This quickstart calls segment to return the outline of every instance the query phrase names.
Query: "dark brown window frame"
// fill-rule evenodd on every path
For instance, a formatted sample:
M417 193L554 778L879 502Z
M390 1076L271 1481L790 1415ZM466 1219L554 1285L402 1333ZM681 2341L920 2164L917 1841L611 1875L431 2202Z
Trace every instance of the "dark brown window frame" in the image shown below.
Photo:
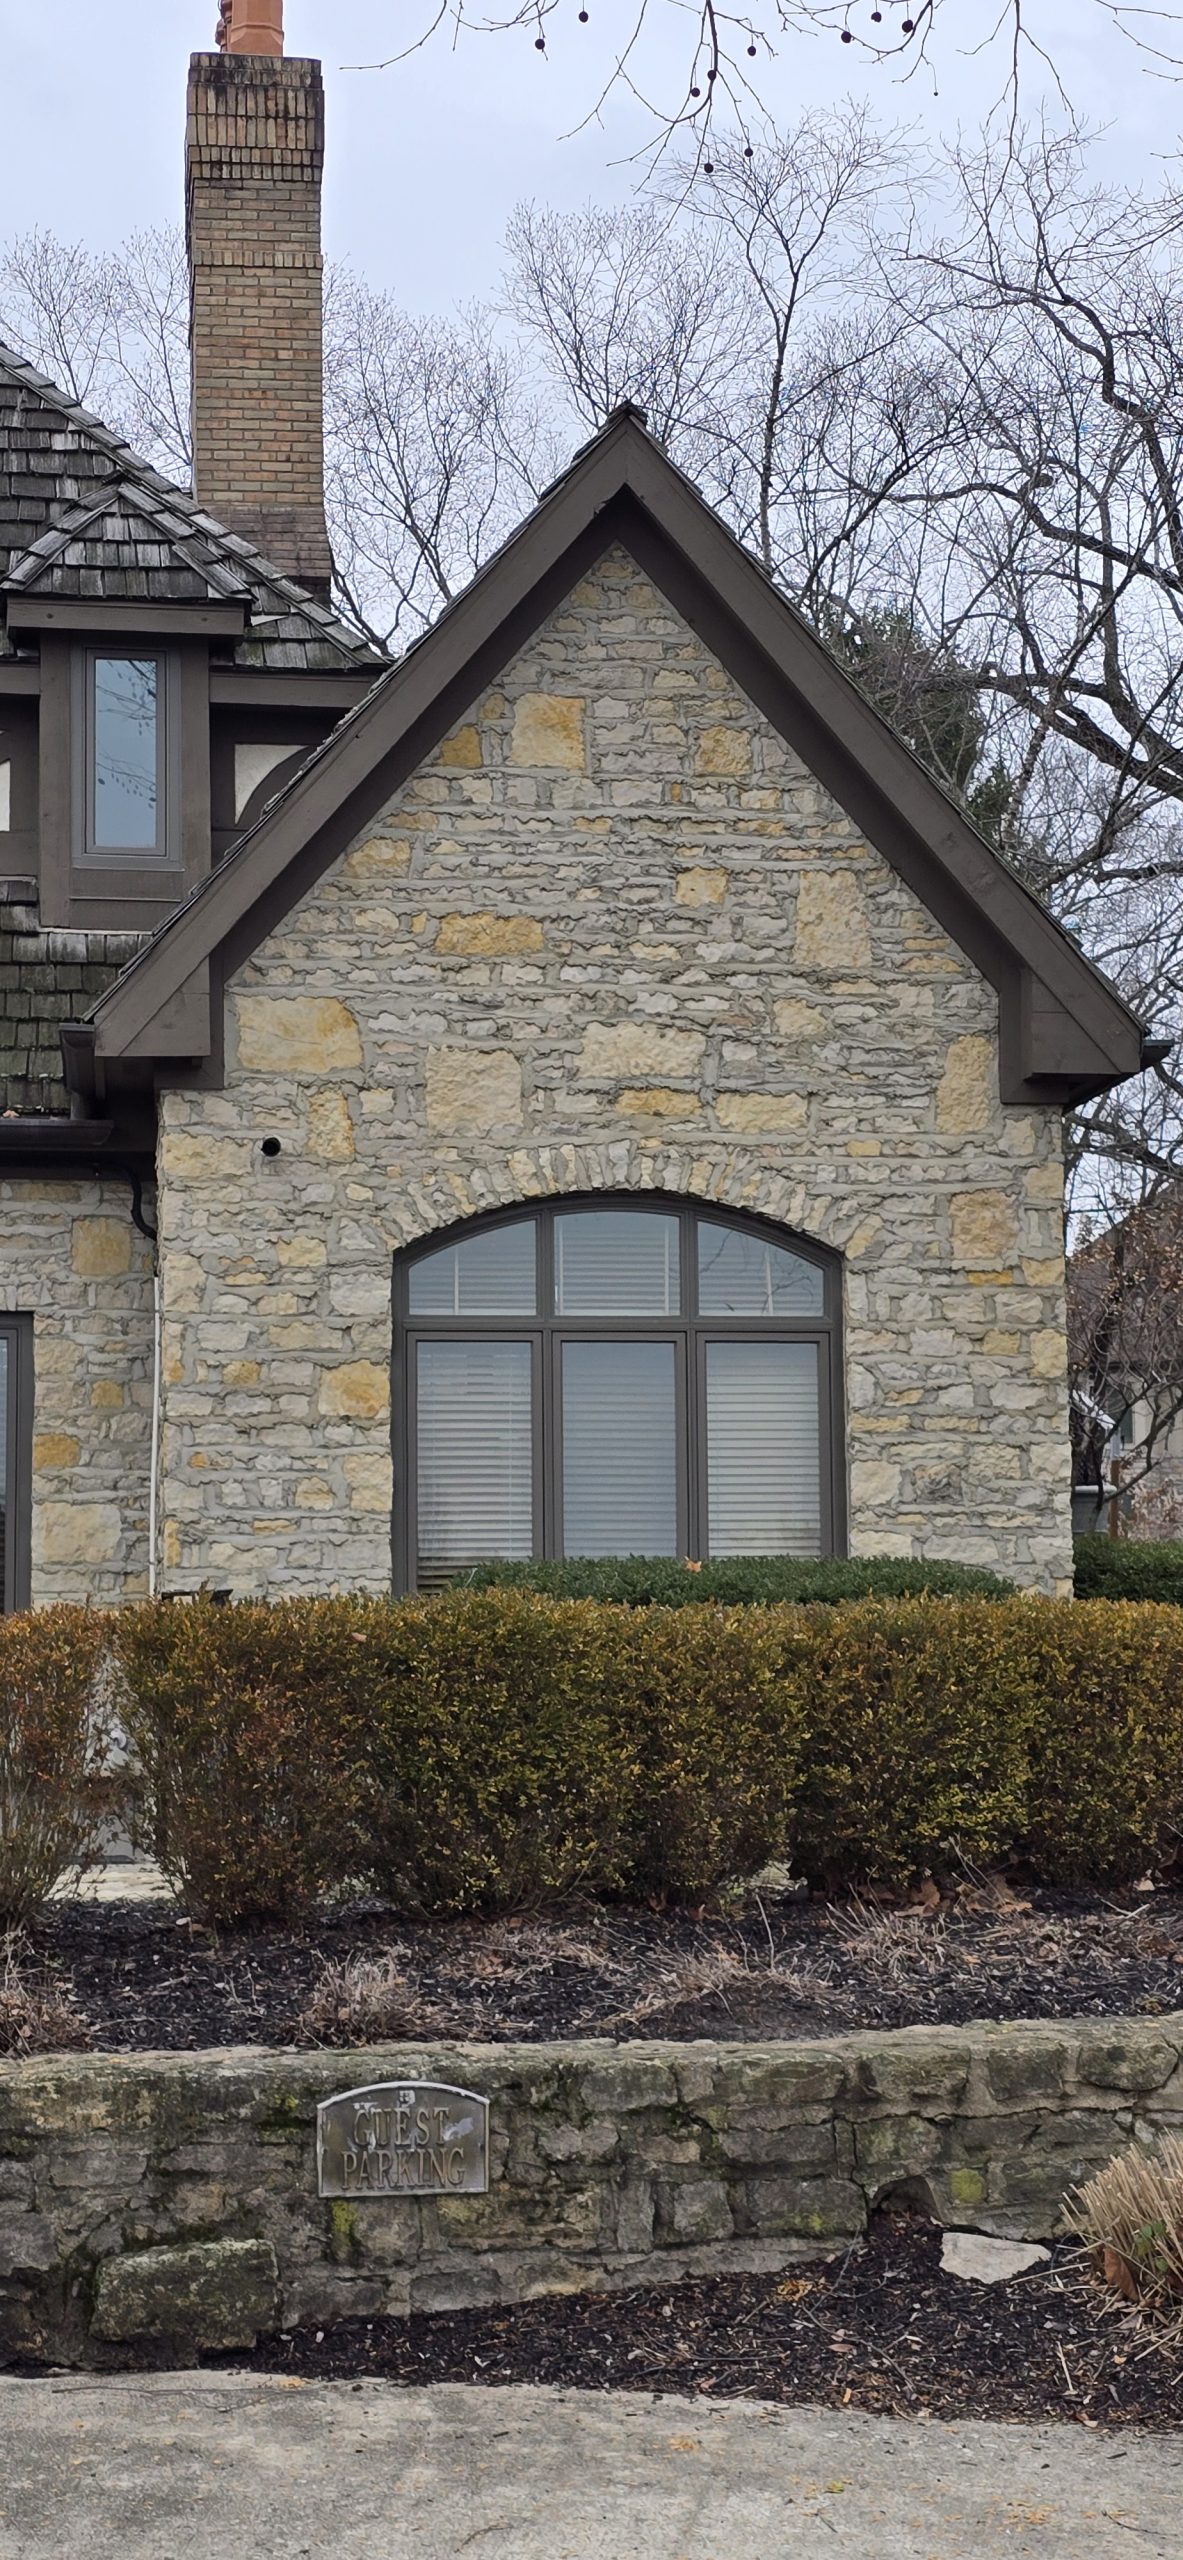
M657 1192L604 1191L525 1203L442 1228L395 1256L392 1348L393 1580L400 1592L416 1588L417 1398L411 1385L420 1341L519 1342L530 1345L533 1392L533 1546L538 1557L562 1554L562 1406L559 1371L564 1342L672 1341L683 1346L675 1364L679 1552L694 1559L707 1553L706 1350L711 1341L783 1340L816 1342L819 1356L819 1429L822 1556L845 1555L847 1530L844 1408L842 1386L842 1267L840 1257L779 1223L700 1198ZM679 1219L680 1314L585 1315L554 1314L554 1221L570 1212L621 1209ZM699 1315L697 1302L696 1229L704 1218L778 1246L821 1270L824 1311L802 1317ZM536 1241L536 1313L415 1316L408 1305L414 1265L444 1248L501 1227L534 1222Z
M74 762L74 867L79 871L131 874L179 872L182 868L179 676L176 653L162 646L89 642L78 645L73 670L72 754ZM96 842L94 821L97 748L96 673L99 663L118 660L156 666L156 837L151 847L101 846Z
M5 1344L9 1366L5 1460L7 1501L5 1522L3 1588L0 1594L0 1610L5 1615L29 1607L31 1592L33 1388L33 1319L27 1314L0 1314L0 1340Z
M43 923L73 929L151 931L168 919L210 869L210 758L209 649L207 641L118 628L44 634L41 646L39 782L41 915ZM153 658L167 663L165 722L167 860L157 850L108 851L85 859L88 741L87 697L89 668L95 657Z

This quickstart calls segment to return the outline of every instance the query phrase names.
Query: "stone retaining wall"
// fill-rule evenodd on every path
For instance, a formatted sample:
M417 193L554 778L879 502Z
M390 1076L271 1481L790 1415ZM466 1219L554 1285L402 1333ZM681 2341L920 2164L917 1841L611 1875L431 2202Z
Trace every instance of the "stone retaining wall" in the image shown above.
M888 2196L904 2194L947 2223L1038 2240L1057 2230L1065 2191L1128 2143L1183 2124L1183 2014L1162 2019L917 2029L762 2047L707 2042L372 2048L352 2053L234 2052L56 2059L0 2066L0 2354L97 2364L146 2339L167 2355L198 2344L237 2346L272 2326L512 2300L551 2290L618 2287L724 2270L767 2270L844 2245ZM428 2201L320 2202L315 2191L315 2107L332 2092L403 2077L439 2080L486 2094L491 2101L490 2192Z

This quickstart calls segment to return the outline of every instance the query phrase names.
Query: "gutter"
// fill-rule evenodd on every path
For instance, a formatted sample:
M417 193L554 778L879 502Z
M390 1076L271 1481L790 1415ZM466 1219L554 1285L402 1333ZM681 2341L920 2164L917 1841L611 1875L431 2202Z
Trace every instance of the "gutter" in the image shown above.
M109 1119L6 1115L0 1117L0 1160L89 1155L107 1148L114 1134L116 1124Z

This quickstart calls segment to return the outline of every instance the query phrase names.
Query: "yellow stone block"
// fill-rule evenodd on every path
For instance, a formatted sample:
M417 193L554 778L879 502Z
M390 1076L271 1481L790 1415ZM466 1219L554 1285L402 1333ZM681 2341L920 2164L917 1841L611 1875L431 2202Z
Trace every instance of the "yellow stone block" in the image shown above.
M728 876L726 869L695 866L681 871L677 877L675 887L675 901L688 909L700 909L720 904L724 898L727 888Z
M327 1246L322 1238L298 1234L288 1237L276 1237L276 1257L282 1267L301 1269L321 1268L327 1261Z
M166 1130L160 1144L159 1155L162 1180L189 1183L221 1183L243 1177L252 1171L253 1151L249 1143L227 1137ZM166 1275L172 1257L165 1256Z
M391 879L404 875L410 869L412 850L409 840L373 836L365 839L347 853L341 865L342 877L353 882L368 882Z
M1062 1259L1026 1260L1022 1266L1023 1277L1028 1286L1043 1288L1057 1288L1062 1286L1064 1278L1064 1265Z
M511 761L520 766L583 770L586 766L584 723L586 705L583 698L535 692L520 696L514 706Z
M88 1279L110 1278L127 1273L131 1266L132 1230L128 1219L104 1216L95 1216L76 1220L71 1229L71 1264L75 1275Z
M441 743L438 760L445 768L478 768L482 761L480 736L475 726L465 725L455 731Z
M163 1562L166 1568L173 1569L179 1568L182 1560L182 1544L179 1526L176 1521L170 1520L165 1523L163 1541Z
M992 1329L985 1334L982 1344L983 1351L987 1356L1005 1358L1016 1357L1020 1349L1020 1338L1019 1334Z
M743 1134L772 1133L801 1130L806 1124L808 1109L806 1097L800 1094L744 1091L724 1091L718 1095L715 1105L716 1118L721 1126Z
M223 1372L223 1381L226 1389L245 1389L258 1385L262 1371L259 1362L251 1360L241 1360L228 1363Z
M820 1036L825 1032L827 1019L822 1010L800 999L787 999L777 1003L773 1009L777 1032L788 1040L809 1040Z
M752 741L748 729L725 723L712 723L700 732L695 761L696 770L700 775L733 778L745 777L750 773L752 764Z
M479 911L466 914L452 914L441 919L436 939L436 949L442 955L498 958L539 952L545 945L542 924L533 917L500 915L490 911Z
M1029 1341L1028 1354L1032 1375L1043 1380L1057 1380L1066 1373L1066 1337L1057 1328L1045 1328L1032 1333Z
M1030 1168L1026 1175L1024 1187L1027 1199L1059 1207L1063 1201L1064 1183L1064 1169L1060 1161Z
M699 1031L662 1027L640 1021L591 1025L582 1038L578 1065L580 1075L601 1080L631 1080L665 1076L684 1077L692 1074L700 1062L705 1048L705 1035Z
M936 1126L945 1134L970 1134L988 1129L992 1122L998 1098L994 1042L984 1035L972 1034L956 1038L949 1046L936 1097Z
M617 1098L617 1108L624 1116L644 1118L664 1118L681 1120L700 1116L700 1105L696 1095L661 1086L623 1088Z
M326 1416L337 1416L372 1420L381 1418L389 1408L389 1375L385 1367L365 1361L356 1361L331 1368L322 1373L318 1397L319 1411Z
M803 872L797 895L794 962L799 969L830 974L857 972L869 969L872 957L870 932L860 886L851 872L816 869Z
M90 1399L92 1409L99 1411L113 1411L121 1409L125 1402L125 1390L122 1384L114 1380L100 1379L91 1384Z
M39 1432L33 1436L33 1469L39 1472L71 1467L77 1464L81 1453L79 1439L62 1432Z
M877 1138L852 1139L848 1142L846 1151L849 1157L857 1159L862 1158L875 1158L882 1154L882 1142Z
M1017 1221L1014 1203L1007 1193L985 1188L953 1195L951 1210L953 1256L956 1261L979 1266L1013 1263L1017 1250Z
M51 1502L34 1506L34 1552L42 1565L70 1566L101 1564L114 1560L122 1538L122 1517L114 1503L85 1503Z
M307 1121L309 1153L322 1161L346 1161L355 1157L356 1145L348 1096L338 1089L327 1088L309 1097Z
M331 1489L322 1479L309 1477L300 1481L295 1488L294 1499L297 1507L310 1509L327 1510L333 1507L333 1497Z
M385 1513L390 1510L393 1497L393 1469L389 1450L356 1453L345 1458L343 1471L350 1488L350 1507L354 1512Z
M295 996L241 991L231 999L231 1013L237 1029L237 1059L242 1071L290 1075L360 1067L363 1059L358 1021L341 1000L333 996Z
M521 1069L512 1051L443 1047L428 1050L426 1064L425 1113L428 1128L440 1134L484 1134L500 1126L520 1124L522 1112Z

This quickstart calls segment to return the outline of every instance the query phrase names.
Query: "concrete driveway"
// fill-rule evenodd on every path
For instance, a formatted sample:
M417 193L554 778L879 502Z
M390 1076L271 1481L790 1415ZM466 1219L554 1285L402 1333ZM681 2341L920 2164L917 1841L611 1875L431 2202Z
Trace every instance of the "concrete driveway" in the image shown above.
M714 2560L1096 2560L1179 2560L1183 2552L1183 2438L1051 2428L918 2424L742 2403L721 2404L546 2390L317 2385L208 2373L131 2379L0 2382L0 2560L323 2560Z

